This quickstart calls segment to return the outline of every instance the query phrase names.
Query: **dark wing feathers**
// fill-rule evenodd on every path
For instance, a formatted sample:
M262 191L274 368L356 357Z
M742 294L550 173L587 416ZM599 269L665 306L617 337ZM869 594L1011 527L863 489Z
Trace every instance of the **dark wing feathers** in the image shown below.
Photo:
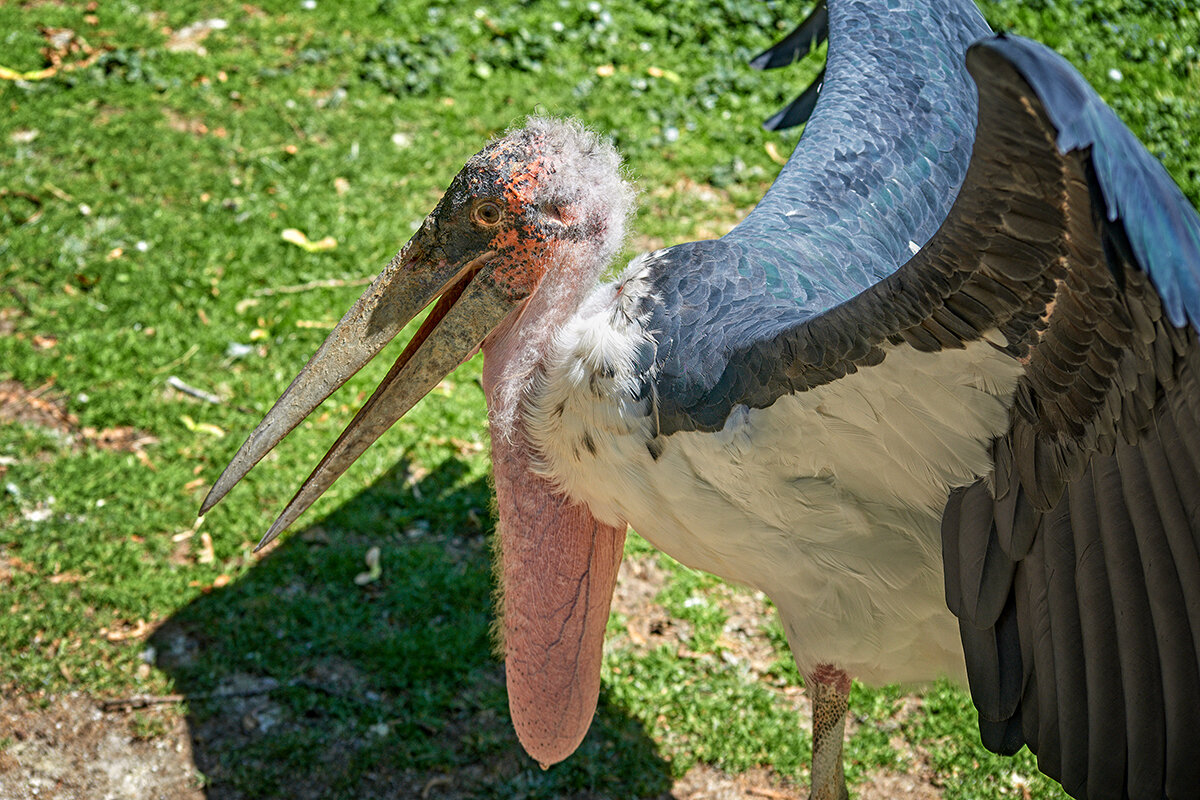
M971 685L986 746L1011 753L1014 729L1038 756L1039 767L1079 798L1188 797L1200 791L1200 474L1200 350L1195 327L1200 315L1200 220L1166 174L1065 62L1041 46L1015 37L999 37L972 48L967 63L980 88L980 121L973 160L962 192L941 231L900 273L941 257L938 248L975 253L980 235L1003 243L1000 258L989 258L990 244L976 259L976 274L991 273L987 310L1012 309L1026 370L1015 394L1010 432L993 443L994 475L953 493L942 523L949 607L959 616ZM1040 196L1053 210L1031 206L983 167L1011 162L1022 191ZM972 209L969 195L978 192L992 211ZM970 219L981 228L973 234L957 225ZM1017 705L1010 703L1017 682L1023 687ZM960 307L947 299L944 305L965 319ZM1006 597L1003 606L993 597L998 585Z
M826 71L822 70L804 91L800 94L787 106L762 123L765 130L784 130L806 123L815 109L824 81Z
M825 0L818 0L812 12L790 33L774 45L750 61L751 66L760 69L772 69L791 65L819 46L828 37L829 23L828 8ZM764 122L763 127L768 130L783 130L806 123L812 114L823 85L825 74L823 69L804 91L787 106Z
M1124 694L1121 669L1113 669L1113 659L1118 650L1116 614L1099 526L1099 510L1093 478L1089 473L1082 479L1073 481L1063 502L1069 503L1072 534L1075 553L1075 582L1079 605L1080 631L1083 641L1088 728L1085 740L1091 742L1107 741L1107 748L1091 747L1088 755L1087 774L1092 787L1110 787L1109 792L1121 796L1124 792L1126 768L1125 759L1119 756L1126 750ZM1100 788L1094 788L1089 796L1095 798L1104 796Z
M1101 502L1100 528L1116 613L1117 645L1113 666L1121 670L1123 681L1126 729L1128 740L1128 796L1163 797L1163 766L1165 751L1164 702L1159 653L1148 594L1152 586L1148 586L1139 554L1137 536L1147 536L1147 531L1138 529L1129 505L1144 502L1138 497L1127 497L1123 485L1120 451L1133 449L1122 441L1113 456L1095 460L1094 477L1097 495ZM1124 469L1134 469L1126 455Z
M818 0L812 12L785 37L749 62L756 69L771 69L789 66L804 57L828 38L829 24L828 8L825 0Z
M982 484L976 489L955 491L948 502L944 514L945 525L965 532L961 536L944 538L943 562L957 568L945 570L946 595L955 616L969 620L997 620L1008 598L1012 572L1016 562L1004 550L994 532L995 524L991 511L994 501Z
M1200 421L1190 411L1182 436L1171 399L1164 393L1135 445L1119 438L1109 453L1095 453L1052 508L1015 524L1032 524L1031 545L1022 550L1010 589L1022 635L1019 643L995 646L1012 622L1002 613L994 619L960 617L973 696L979 709L985 744L1001 753L1012 749L985 735L1007 722L987 700L1017 679L1024 680L1025 694L1010 720L1023 720L1025 740L1038 755L1040 769L1060 780L1074 797L1188 797L1200 786L1200 677L1197 672L1200 625L1200 561L1197 556L1199 515L1194 501L1186 501L1181 485L1196 494L1195 469L1182 441L1196 439ZM958 519L947 517L943 532L947 538L972 534ZM983 481L954 495L987 493ZM997 528L1013 524L995 515Z

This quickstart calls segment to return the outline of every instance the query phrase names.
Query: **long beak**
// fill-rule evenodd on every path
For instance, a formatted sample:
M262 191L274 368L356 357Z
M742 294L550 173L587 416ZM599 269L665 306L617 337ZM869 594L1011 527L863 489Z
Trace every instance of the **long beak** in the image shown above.
M397 255L347 313L242 446L204 500L200 514L206 513L262 458L321 403L372 358L439 293L440 299L379 386L327 453L258 544L259 549L292 523L336 480L361 453L449 373L476 352L481 342L518 304L505 296L491 279L491 250L464 263L454 264L429 259L421 242L423 230Z

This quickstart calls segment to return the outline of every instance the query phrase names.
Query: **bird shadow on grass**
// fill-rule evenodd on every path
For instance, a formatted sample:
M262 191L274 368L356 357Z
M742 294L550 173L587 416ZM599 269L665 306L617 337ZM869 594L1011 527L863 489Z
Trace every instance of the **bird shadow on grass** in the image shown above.
M637 720L602 697L595 722L580 750L564 763L542 772L520 749L509 720L502 665L493 654L490 634L492 577L488 544L490 490L485 479L467 480L468 466L451 458L410 489L403 463L318 523L294 533L237 582L199 597L174 615L152 638L159 665L173 677L177 691L187 696L187 717L196 767L203 774L209 800L253 798L602 798L662 797L670 788L669 769ZM373 545L381 551L379 575L372 580L364 556Z

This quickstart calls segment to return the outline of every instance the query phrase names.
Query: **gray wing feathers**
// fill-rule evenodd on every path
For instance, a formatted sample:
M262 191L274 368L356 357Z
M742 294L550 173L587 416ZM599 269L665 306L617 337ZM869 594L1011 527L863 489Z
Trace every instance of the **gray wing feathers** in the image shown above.
M778 335L846 301L894 271L911 255L910 242L921 245L937 230L966 172L975 112L975 91L961 61L969 43L990 32L971 0L896 0L887 4L832 0L828 4L829 51L824 83L810 121L792 157L759 205L716 248L733 254L721 263L712 258L715 243L694 243L671 249L657 258L651 276L654 300L646 308L656 341L646 392L662 399L661 432L719 429L735 404L763 406L797 386L788 374L752 373L750 364L778 364L797 346L810 354L815 343L776 341ZM708 297L700 308L674 304L683 282L703 281L718 297ZM847 368L831 362L813 364L805 384L838 378ZM843 349L877 361L877 354L856 340ZM685 324L673 315L680 308L689 312Z
M903 266L846 301L796 322L787 316L772 316L773 325L758 325L750 339L707 337L689 343L691 353L706 353L720 347L726 358L707 386L694 379L686 387L660 381L660 394L666 405L683 396L687 399L662 417L664 434L681 429L718 430L734 404L765 408L783 394L810 389L880 362L887 346L906 343L924 352L960 347L992 330L1000 331L1013 355L1026 354L1056 288L1055 265L1069 253L1071 226L1091 225L1091 216L1069 221L1064 195L1074 193L1087 209L1088 187L1081 176L1072 175L1059 157L1051 132L1031 105L1022 111L1022 96L1017 87L999 80L987 86L987 103L980 107L977 150L995 157L973 159L958 198L936 236ZM767 264L778 274L786 262L762 244L754 248L733 234L719 244L738 253L737 266L760 270ZM748 314L744 303L727 302L719 309L730 321L756 320L779 304L761 291L754 301L756 314ZM1080 278L1082 292L1098 281L1115 298L1112 277L1099 266ZM1034 137L1009 135L1006 122L1022 113ZM721 275L702 274L712 287L720 287ZM696 274L690 268L673 281L688 281ZM679 324L667 314L663 326ZM1090 259L1100 265L1098 251Z

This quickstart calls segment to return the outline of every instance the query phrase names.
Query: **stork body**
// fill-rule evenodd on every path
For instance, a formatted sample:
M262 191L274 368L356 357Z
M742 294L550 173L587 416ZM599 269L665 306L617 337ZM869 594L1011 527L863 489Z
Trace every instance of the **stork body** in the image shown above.
M685 564L761 590L777 605L797 664L806 675L822 664L832 664L873 685L965 677L957 622L946 606L942 567L940 522L948 487L966 482L987 463L989 441L1007 426L1008 400L1020 372L1015 360L983 342L942 357L902 346L878 367L759 409L736 408L717 433L688 431L655 438L652 402L631 397L638 381L637 343L650 337L633 312L654 257L636 262L616 283L599 290L564 330L547 365L545 382L528 398L529 439L543 459L542 471L569 496L583 502L600 520L629 526Z
M829 663L874 684L964 676L956 622L945 606L939 525L948 490L987 470L987 444L1007 426L1007 404L1019 372L1010 359L984 343L939 358L902 346L875 369L804 393L783 392L767 407L751 408L730 396L695 402L720 382L729 352L798 323L872 285L932 235L949 208L968 166L976 91L961 63L968 44L989 32L973 3L938 1L915 13L898 14L883 4L834 9L826 82L837 87L818 108L801 147L757 209L725 239L678 246L637 258L614 283L598 287L564 328L552 352L540 354L546 370L524 407L532 447L544 456L544 473L569 496L583 502L600 520L630 526L674 557L691 566L761 589L778 605L794 656L803 673ZM916 175L930 175L935 189L922 188Z
M604 628L627 524L685 563L761 589L773 599L814 700L814 798L845 798L840 751L850 676L876 683L967 676L987 747L1006 754L1027 745L1076 798L1197 797L1200 787L1200 219L1170 178L1070 66L1043 46L1014 37L992 37L969 0L828 0L760 62L792 61L828 28L830 44L823 89L810 88L780 118L812 118L791 160L757 208L727 236L639 256L613 283L595 284L622 241L631 199L614 150L576 124L538 119L492 143L469 161L423 226L348 313L243 446L204 504L206 511L310 411L383 347L425 304L439 298L419 333L263 539L289 525L381 434L454 367L482 347L499 515L500 610L512 718L523 746L543 765L568 757L585 733L596 705Z

